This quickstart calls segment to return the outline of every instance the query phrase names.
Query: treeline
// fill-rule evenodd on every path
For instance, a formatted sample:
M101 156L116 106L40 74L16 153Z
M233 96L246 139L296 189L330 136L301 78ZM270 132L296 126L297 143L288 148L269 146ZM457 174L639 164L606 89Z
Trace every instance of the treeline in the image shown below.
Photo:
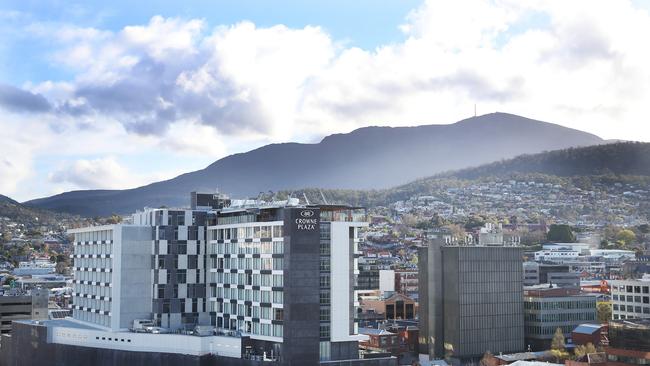
M650 143L629 142L600 145L566 149L521 156L514 158L480 166L442 174L441 176L451 176L464 179L475 179L486 176L503 176L515 173L538 173L563 177L592 175L593 176L650 176Z

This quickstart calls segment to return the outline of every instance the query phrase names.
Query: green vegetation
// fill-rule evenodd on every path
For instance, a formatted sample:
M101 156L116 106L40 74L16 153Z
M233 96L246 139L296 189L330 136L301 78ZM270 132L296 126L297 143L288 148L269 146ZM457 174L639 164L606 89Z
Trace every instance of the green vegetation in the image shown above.
M547 240L551 242L571 243L576 241L576 238L570 226L566 225L551 224L547 236Z
M599 322L604 323L608 322L612 317L612 307L610 303L606 302L599 302L597 305L597 318Z
M580 358L585 356L589 354L597 352L596 348L592 343L588 343L585 345L577 345L574 350L574 353L576 358Z

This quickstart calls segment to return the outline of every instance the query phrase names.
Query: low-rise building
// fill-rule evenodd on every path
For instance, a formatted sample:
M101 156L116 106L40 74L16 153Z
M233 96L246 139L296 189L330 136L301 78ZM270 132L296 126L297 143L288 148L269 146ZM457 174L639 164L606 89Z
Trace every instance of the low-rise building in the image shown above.
M5 334L10 333L13 321L31 319L48 319L48 289L36 289L29 292L14 294L7 294L0 297L0 333Z
M582 294L578 289L570 288L559 288L539 285L541 286L524 288L524 304L525 338L527 346L534 350L547 350L556 331L559 327L564 334L565 338L571 338L571 332L580 324L591 322L597 322L596 305L598 296L587 294Z
M373 312L381 315L381 318L387 320L398 320L415 319L417 314L417 303L412 299L402 294L396 293L388 294L386 293L382 296L366 296L361 298L360 305L363 312Z

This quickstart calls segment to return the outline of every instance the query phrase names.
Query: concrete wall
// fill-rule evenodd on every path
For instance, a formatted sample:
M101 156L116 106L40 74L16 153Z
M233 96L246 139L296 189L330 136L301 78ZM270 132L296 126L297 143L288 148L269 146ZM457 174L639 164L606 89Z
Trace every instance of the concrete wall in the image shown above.
M115 258L113 272L113 295L111 327L114 330L131 328L134 319L150 319L152 315L151 247L152 237L152 228L144 226L118 226L114 235L120 238L121 242L114 245L114 254Z
M331 294L331 320L330 337L332 342L342 342L349 341L351 332L350 325L353 320L350 316L350 305L353 300L350 295L350 274L354 271L350 266L350 259L353 255L350 251L349 236L350 225L345 222L331 222L331 258L330 262Z
M14 323L11 337L3 336L0 348L0 365L5 366L122 366L146 366L150 365L169 366L262 366L262 362L210 355L198 356L194 355L162 352L139 352L115 349L105 349L62 344L47 343L48 331L46 326L18 323ZM273 365L273 363L264 363L265 366Z

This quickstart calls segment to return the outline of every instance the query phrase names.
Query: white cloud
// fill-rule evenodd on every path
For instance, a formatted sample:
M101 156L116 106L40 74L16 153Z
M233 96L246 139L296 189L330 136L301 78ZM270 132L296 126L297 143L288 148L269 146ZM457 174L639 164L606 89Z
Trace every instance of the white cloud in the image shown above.
M57 139L57 147L69 162L80 155L107 156L134 154L143 149L161 149L191 156L209 156L216 158L245 147L280 141L311 141L326 134L349 131L364 125L407 125L452 122L471 115L475 102L480 113L505 111L559 123L610 138L650 140L650 128L645 122L650 95L650 45L645 38L650 34L650 15L628 1L582 0L563 2L552 0L429 0L410 13L402 27L405 39L370 50L344 46L319 27L290 28L280 25L259 28L249 21L210 29L203 20L155 17L146 24L129 26L114 32L91 28L33 25L31 32L58 42L59 50L51 57L63 63L76 75L71 80L22 85L25 93L7 89L5 104L22 100L22 108L12 105L14 112L45 98L50 106L49 114L29 123L42 133L39 145L29 147L28 157L39 156L55 146L48 140ZM111 164L111 160L68 164L66 171ZM14 174L7 185L9 191L29 175L28 170ZM99 181L79 182L80 186L106 187L113 184ZM77 178L52 173L71 183ZM123 176L118 167L115 179Z
M177 172L160 172L152 174L144 174L130 170L119 162L116 157L111 156L94 159L80 159L62 164L54 171L48 177L51 182L62 187L72 187L78 189L121 189L137 187L156 180L169 179L181 173Z

